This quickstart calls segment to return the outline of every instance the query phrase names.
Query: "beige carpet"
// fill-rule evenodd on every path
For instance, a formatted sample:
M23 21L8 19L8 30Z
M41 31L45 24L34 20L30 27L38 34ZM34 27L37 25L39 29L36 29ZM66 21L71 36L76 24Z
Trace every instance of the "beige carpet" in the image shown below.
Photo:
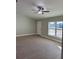
M52 41L47 39L40 36L34 35L30 36L18 37L16 39L16 59L61 59L61 50L58 46L58 44Z

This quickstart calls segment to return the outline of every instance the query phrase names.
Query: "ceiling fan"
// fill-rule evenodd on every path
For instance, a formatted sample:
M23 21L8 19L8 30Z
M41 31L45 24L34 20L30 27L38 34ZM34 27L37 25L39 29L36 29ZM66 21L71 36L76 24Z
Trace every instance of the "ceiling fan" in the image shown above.
M37 10L35 11L39 14L42 14L50 12L51 11L45 10L46 9L42 6L36 6Z
M38 12L41 12L42 14L50 12L51 11L45 10L45 8L41 6L37 6L38 10Z

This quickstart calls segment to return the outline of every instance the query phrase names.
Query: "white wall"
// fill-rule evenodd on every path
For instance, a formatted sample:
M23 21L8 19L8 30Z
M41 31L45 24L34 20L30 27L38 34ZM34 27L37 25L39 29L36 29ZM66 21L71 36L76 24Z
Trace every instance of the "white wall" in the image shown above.
M35 21L36 20L33 20L21 15L17 15L16 13L16 35L29 34L36 33L36 29L35 31L36 27L36 25L34 24L36 24Z

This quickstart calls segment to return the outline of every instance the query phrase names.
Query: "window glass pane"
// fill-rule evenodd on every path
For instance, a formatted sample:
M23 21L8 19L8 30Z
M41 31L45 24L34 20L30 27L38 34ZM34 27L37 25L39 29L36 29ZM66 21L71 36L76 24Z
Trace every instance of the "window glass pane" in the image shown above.
M53 36L55 36L55 22L48 22L48 35Z
M63 23L64 22L60 21L56 23L56 36L60 38L62 38L62 35Z
M55 22L48 22L48 28L51 29L55 29Z
M55 36L55 29L49 29L48 31L48 35L53 36Z
M62 38L62 30L61 29L57 29L56 32L56 36L60 38Z
M56 28L58 29L62 29L63 27L63 23L64 22L60 21L56 23Z

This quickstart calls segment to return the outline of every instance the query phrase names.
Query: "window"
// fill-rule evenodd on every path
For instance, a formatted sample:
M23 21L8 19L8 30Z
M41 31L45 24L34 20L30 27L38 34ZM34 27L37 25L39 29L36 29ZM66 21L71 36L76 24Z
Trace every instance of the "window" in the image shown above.
M63 25L63 22L62 21L59 21L55 22L48 22L48 35L52 36L56 36L57 37L62 38Z
M48 30L49 28L48 32L48 35L55 36L55 22L49 22L48 25Z

